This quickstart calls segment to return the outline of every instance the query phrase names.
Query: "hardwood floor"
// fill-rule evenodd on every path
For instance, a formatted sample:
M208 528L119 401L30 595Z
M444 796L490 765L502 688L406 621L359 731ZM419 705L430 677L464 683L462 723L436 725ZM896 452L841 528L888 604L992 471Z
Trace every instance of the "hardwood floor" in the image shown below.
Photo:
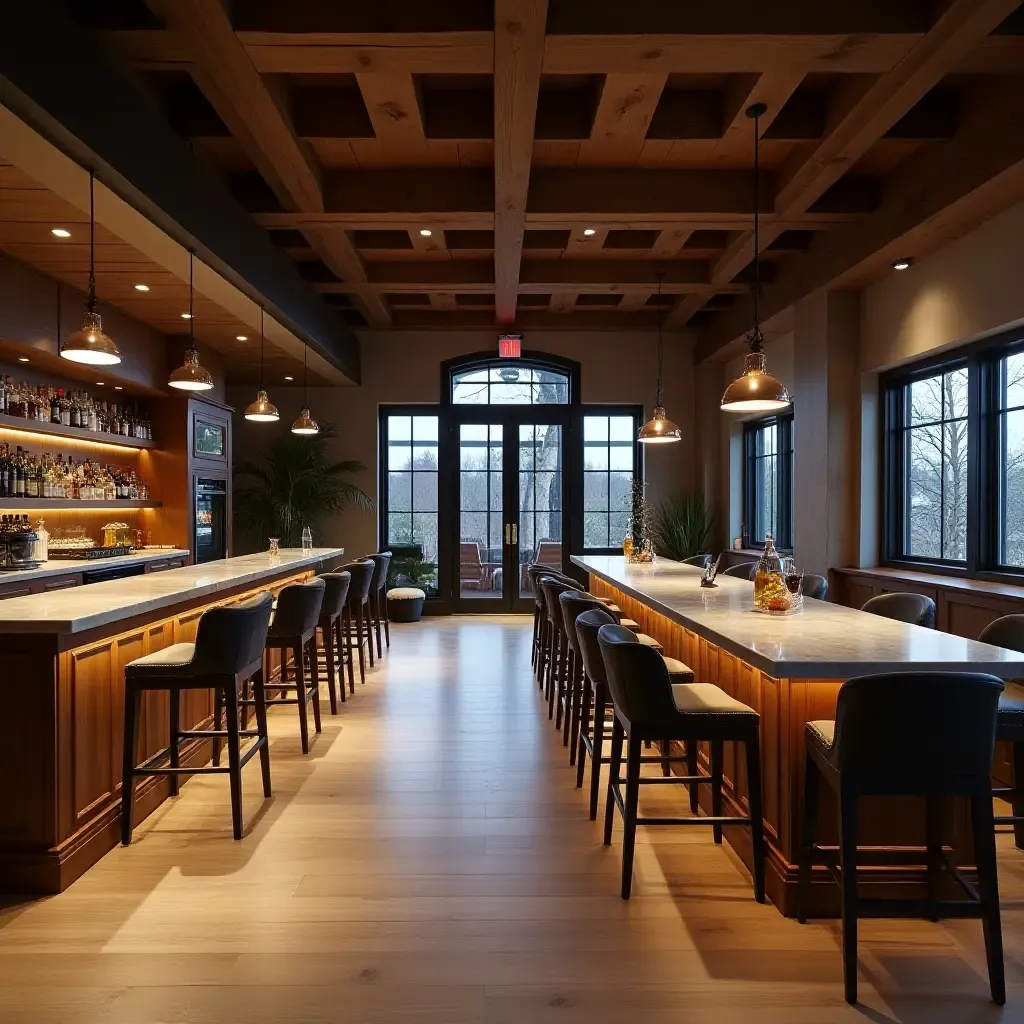
M862 921L860 1009L844 1004L836 922L801 925L754 901L749 877L727 846L714 847L709 830L640 830L633 900L618 899L619 845L606 849L536 690L529 667L529 619L509 617L433 619L393 629L391 650L335 718L324 709L324 730L302 758L294 708L278 708L270 715L274 798L262 803L257 759L245 769L246 839L232 842L227 778L195 778L137 829L132 847L113 851L60 897L6 907L0 914L0 1015L5 1024L312 1022L443 1022L447 1024L618 1024L642 1014L644 1024L861 1021L925 1023L1024 1020L1024 855L999 837L1009 1005L1000 1014L990 1003L979 922ZM684 806L683 793L647 790L642 801Z

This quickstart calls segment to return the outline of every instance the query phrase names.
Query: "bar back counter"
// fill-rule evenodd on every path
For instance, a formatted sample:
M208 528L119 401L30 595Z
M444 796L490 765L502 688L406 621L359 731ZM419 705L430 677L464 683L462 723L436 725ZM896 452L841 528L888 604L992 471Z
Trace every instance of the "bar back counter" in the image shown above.
M0 603L3 715L0 719L0 887L7 892L56 893L63 890L118 842L124 701L124 666L134 659L176 643L193 641L199 619L208 608L239 603L265 590L276 591L340 560L344 550L331 548L308 551L286 550L273 559L265 552L72 589L15 598ZM143 703L139 756L140 761L166 746L169 726L167 694L150 694ZM193 690L182 695L181 724L186 729L209 727L212 714L210 692ZM150 777L137 784L136 821L140 821L169 795L167 777ZM182 766L204 764L209 758L209 742L196 740L182 745Z
M713 683L760 713L764 820L767 851L767 895L787 917L795 914L804 760L804 724L809 721L834 718L838 690L845 679L861 674L907 671L983 671L1004 679L1024 679L1024 655L942 632L898 622L844 606L806 599L803 611L783 618L754 613L750 581L719 576L716 589L700 588L700 569L664 559L648 565L630 565L620 556L573 556L572 561L590 575L590 591L613 599L642 630L662 642L666 654L682 660L694 670L697 680ZM883 848L924 846L924 807L905 798L865 799L860 821L860 844ZM944 821L944 842L953 849L958 865L973 864L967 801L950 805ZM743 752L725 744L724 793L746 813L747 799ZM903 869L866 867L863 876L891 895L893 887L923 884L924 873L916 861ZM823 869L811 891L814 912L834 912L838 905L835 885L828 884ZM824 845L835 841L835 806L831 794L823 792L819 834ZM725 836L747 865L752 864L748 829L726 827ZM710 793L702 786L701 804L710 811ZM704 771L709 770L707 749L699 755Z

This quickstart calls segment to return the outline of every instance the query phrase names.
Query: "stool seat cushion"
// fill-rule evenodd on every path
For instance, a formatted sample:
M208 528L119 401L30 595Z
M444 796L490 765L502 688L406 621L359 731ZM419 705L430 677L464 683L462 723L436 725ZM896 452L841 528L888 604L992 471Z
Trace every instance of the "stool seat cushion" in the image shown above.
M165 671L169 669L182 668L191 664L194 657L195 643L179 643L151 653L134 660L126 665L126 671L130 673L152 671Z
M663 655L663 659L670 678L671 683L674 685L694 682L694 673L692 669L684 663L676 659Z
M387 599L392 601L403 600L412 600L425 599L425 592L418 588L406 587L390 589L386 595Z
M659 641L655 638L643 633L637 632L635 635L638 642L647 647L649 647L660 652L663 648Z
M828 755L834 746L835 730L835 720L819 720L805 723L805 732L807 743L816 747L823 753Z
M611 614L620 615L621 611L620 607L614 602L611 599L598 597L597 599Z
M753 709L732 697L716 685L709 683L672 684L673 699L677 710L683 714L738 715L756 715Z
M621 617L618 624L624 628L636 633L639 629L639 624L638 622L627 617Z

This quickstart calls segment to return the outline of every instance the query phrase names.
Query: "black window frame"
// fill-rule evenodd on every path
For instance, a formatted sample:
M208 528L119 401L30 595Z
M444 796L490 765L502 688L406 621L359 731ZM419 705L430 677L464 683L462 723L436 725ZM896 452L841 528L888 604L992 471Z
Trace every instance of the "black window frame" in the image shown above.
M758 521L757 508L759 490L756 485L756 463L759 458L756 447L758 433L768 426L776 425L776 504L779 529L773 537L776 549L790 552L793 547L793 508L794 412L790 410L746 421L743 425L743 545L748 548L757 548L765 546L766 538L754 536L753 525Z
M1001 455L1000 364L1005 357L1024 352L1024 330L1016 328L890 371L880 376L880 511L881 563L888 567L1020 585L1024 578L1024 568L1001 563L1001 517L1003 490L1001 475ZM966 559L960 561L942 558L907 555L904 550L906 477L903 438L906 412L905 389L916 381L963 367L968 371L968 453L967 464Z

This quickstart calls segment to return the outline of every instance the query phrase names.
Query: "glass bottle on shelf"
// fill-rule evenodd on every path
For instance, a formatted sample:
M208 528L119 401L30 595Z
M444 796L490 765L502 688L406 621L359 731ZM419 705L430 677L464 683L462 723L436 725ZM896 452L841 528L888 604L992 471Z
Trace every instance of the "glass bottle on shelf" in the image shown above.
M786 583L783 562L776 550L772 535L767 535L764 551L757 564L754 581L754 604L756 609L763 611L784 612L790 610L792 602Z

